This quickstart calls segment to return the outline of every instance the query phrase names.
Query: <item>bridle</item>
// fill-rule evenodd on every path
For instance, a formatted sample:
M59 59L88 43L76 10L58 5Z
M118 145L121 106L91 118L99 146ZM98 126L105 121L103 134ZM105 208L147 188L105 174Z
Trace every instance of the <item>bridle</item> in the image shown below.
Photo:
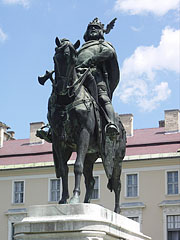
M74 78L75 78L74 70L76 61L76 54L77 56L76 50L72 44L67 40L62 41L61 39L60 43L61 45L55 48L56 53L55 54L53 60L54 58L55 68L56 68L55 75L56 73L55 78L56 80L54 86L55 84L55 87L61 83L61 87L62 87L62 83L65 89L60 92L55 92L59 95L67 95L70 88L73 84L70 83L72 83ZM61 63L63 65L64 65L65 70L63 74L60 68Z
M56 53L54 57L54 61L56 65L56 69L58 73L58 81L62 81L65 83L66 81L66 90L60 93L56 91L57 94L61 96L63 95L63 96L67 95L70 98L77 95L79 93L80 89L84 82L90 70L89 68L86 69L80 78L78 78L74 71L76 71L75 64L76 64L76 57L77 53L76 50L73 45L68 40L64 40L64 41L62 44L62 46L60 46L55 49ZM59 63L57 58L55 57L59 54L63 54L64 56L68 56L71 61L68 63L66 64L73 65L75 66L72 66L70 74L69 75L66 71L66 76L61 75L59 68ZM69 46L69 51L66 52L69 53L69 57L65 52L68 48ZM55 82L55 88L56 86L57 82L56 84ZM68 67L67 65L67 69L68 71ZM62 51L63 49L63 53Z

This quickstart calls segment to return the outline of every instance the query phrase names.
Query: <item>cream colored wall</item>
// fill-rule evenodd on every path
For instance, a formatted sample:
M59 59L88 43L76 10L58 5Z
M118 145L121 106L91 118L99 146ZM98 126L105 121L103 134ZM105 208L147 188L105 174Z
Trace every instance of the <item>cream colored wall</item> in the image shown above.
M8 218L6 214L5 213L10 209L26 208L30 205L41 204L48 204L48 179L45 177L41 177L42 175L46 175L55 176L54 172L54 168L45 168L39 169L41 168L37 169L27 169L17 170L5 171L1 172L0 177L0 188L1 192L0 201L0 235L0 239L7 240L8 238ZM25 180L25 202L22 204L13 204L12 201L12 195L13 181L15 181L16 180Z
M48 180L47 178L43 178L41 179L26 179L26 186L25 201L25 205L27 206L32 205L47 204L48 202Z
M178 196L169 196L165 195L165 179L166 169L171 168L174 166L180 166L180 159L167 159L165 160L157 160L135 161L124 161L123 165L122 182L121 203L130 202L143 202L146 206L143 210L143 216L142 233L152 236L152 240L164 240L162 234L163 223L162 222L162 209L157 205L164 200L174 200L178 199ZM0 185L1 193L0 202L1 200L0 209L0 232L2 239L7 239L7 217L5 213L8 209L21 208L26 208L30 205L43 204L52 204L48 202L48 178L55 178L54 167L44 168L13 170L0 172ZM96 164L94 167L94 175L100 176L100 199L91 201L94 203L99 204L109 209L114 210L114 193L109 191L107 188L107 181L102 164ZM128 172L132 173L134 172L139 174L139 197L130 199L125 197L125 177ZM12 180L25 180L25 204L12 204ZM74 185L74 179L73 166L69 166L69 192L71 198ZM85 195L84 180L82 176L81 189L81 201L82 203Z
M128 202L140 202L144 203L146 207L143 210L143 216L142 232L147 235L152 237L152 240L163 240L163 214L162 209L159 205L162 201L167 200L179 200L180 195L168 196L166 193L166 176L167 170L176 170L175 166L180 166L180 159L168 159L164 160L155 160L128 162L123 162L122 187L121 198L121 202L125 203ZM137 173L139 176L139 196L136 198L127 198L125 195L125 179L127 173L132 173L130 174Z
M6 215L5 214L5 213L11 204L11 191L12 181L0 181L0 189L1 193L0 198L0 239L4 239L5 240L7 239L8 227L8 220Z
M143 224L142 231L146 234L150 236L155 240L157 239L158 240L163 239L162 231L159 231L160 228L161 230L163 226L162 219L162 210L158 205L160 202L164 200L164 193L165 189L164 180L164 171L159 170L161 171L140 172L139 180L140 196L140 201L142 201L146 206L146 207L143 212Z

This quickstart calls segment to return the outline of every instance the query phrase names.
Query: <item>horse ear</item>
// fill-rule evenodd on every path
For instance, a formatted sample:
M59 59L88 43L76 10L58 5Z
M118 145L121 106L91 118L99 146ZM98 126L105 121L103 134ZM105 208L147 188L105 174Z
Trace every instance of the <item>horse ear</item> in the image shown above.
M58 48L59 46L60 48L61 43L60 45L60 41L58 37L56 37L55 42Z
M74 45L75 50L76 49L79 48L80 44L80 39L79 41L78 39Z

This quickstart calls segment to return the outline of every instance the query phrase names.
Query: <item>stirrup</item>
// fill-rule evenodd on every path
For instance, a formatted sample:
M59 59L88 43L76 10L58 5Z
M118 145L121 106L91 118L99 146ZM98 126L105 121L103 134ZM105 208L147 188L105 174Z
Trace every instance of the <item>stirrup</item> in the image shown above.
M52 141L49 131L46 131L42 129L38 129L36 132L36 136L40 138L45 140L46 141L50 143L52 143Z
M105 134L110 137L117 137L115 136L119 135L119 133L118 129L116 125L112 123L108 123L105 127Z

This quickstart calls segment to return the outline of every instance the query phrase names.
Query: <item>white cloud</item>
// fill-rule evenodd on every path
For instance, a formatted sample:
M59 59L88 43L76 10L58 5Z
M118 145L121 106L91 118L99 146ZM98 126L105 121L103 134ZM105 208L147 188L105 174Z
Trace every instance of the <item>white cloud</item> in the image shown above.
M149 111L149 112L155 109L159 106L161 102L165 101L170 95L171 94L171 90L169 89L168 84L167 82L161 82L160 84L155 86L151 91L152 93L151 92L152 97L146 98L147 97L139 99L139 103L138 104L143 111Z
M28 8L30 4L30 0L3 0L4 5L5 4L14 5L16 4L21 5L26 8Z
M142 27L139 27L131 26L131 30L135 31L136 32L140 32L142 29Z
M0 27L0 41L3 42L7 39L7 33L6 35Z
M173 10L175 10L179 8L179 0L116 0L115 6L115 10L119 11L126 12L132 15L141 14L152 13L159 16L165 15L168 11Z
M127 103L131 101L135 102L142 110L150 111L156 108L160 102L164 101L170 96L171 92L168 86L168 82L163 81L159 83L157 76L159 72L164 71L172 71L178 73L180 72L180 30L176 30L169 28L165 28L162 32L161 40L157 47L151 46L142 46L138 47L132 55L128 58L124 60L121 73L122 77L122 81L118 89L116 90L115 95L118 95L123 102Z

